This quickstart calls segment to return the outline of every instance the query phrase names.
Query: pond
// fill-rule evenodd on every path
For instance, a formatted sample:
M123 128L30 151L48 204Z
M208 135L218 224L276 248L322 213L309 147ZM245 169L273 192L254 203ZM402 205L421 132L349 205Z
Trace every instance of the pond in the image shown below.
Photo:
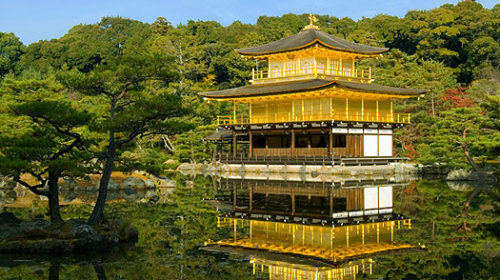
M499 227L499 192L497 186L459 186L436 180L416 180L402 183L374 182L341 185L276 182L261 182L229 180L210 177L188 177L179 174L175 179L178 185L177 191L169 196L168 203L135 202L128 200L117 200L108 204L106 211L108 217L121 217L139 228L140 236L137 244L105 254L65 257L53 257L1 256L0 261L0 279L289 279L496 279L500 256ZM61 211L65 219L89 217L91 206L84 203L65 205ZM26 208L9 208L12 212L24 219L39 217L46 211L42 203ZM365 205L375 202L366 200L367 193L377 190L377 214L356 206L359 198ZM302 242L303 246L317 250L312 253L304 250L282 252ZM340 214L332 220L332 212ZM381 220L365 219L370 216ZM335 253L328 248L337 248Z

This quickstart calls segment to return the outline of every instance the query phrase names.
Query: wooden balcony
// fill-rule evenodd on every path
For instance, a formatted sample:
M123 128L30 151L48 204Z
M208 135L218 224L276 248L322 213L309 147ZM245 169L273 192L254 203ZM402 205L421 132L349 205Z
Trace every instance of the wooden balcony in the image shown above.
M361 69L349 67L318 67L318 65L304 67L287 69L273 70L264 70L252 69L252 83L264 83L268 81L272 82L281 81L303 79L307 79L320 77L322 78L343 79L370 82L372 81L372 75L371 66L365 69Z
M402 124L409 124L411 120L411 113L401 113L380 115L366 114L321 114L300 116L288 114L278 114L259 117L255 116L250 117L240 116L235 117L230 115L217 116L217 125L240 125L257 124L280 123L301 122L324 121L344 121L367 122L393 123Z

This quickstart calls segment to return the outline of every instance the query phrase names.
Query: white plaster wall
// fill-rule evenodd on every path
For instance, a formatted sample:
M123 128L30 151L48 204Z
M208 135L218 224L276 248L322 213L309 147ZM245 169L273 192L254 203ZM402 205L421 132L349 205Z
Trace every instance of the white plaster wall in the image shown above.
M364 156L378 156L378 135L364 135Z
M392 152L393 146L393 142L392 135L379 135L379 140L378 138L379 144L379 156L392 156L393 154L393 150Z

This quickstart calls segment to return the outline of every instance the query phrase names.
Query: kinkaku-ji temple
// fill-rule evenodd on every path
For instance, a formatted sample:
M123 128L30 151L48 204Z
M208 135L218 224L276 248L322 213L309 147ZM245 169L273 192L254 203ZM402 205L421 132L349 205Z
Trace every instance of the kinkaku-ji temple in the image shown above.
M421 97L426 90L391 87L373 84L372 68L365 69L358 65L360 60L379 57L389 49L358 44L336 37L322 31L314 23L315 17L310 15L310 24L297 34L264 45L235 50L242 56L265 65L253 70L251 84L247 86L198 94L208 101L232 102L232 115L218 116L218 131L205 139L220 144L231 145L232 158L245 158L249 160L270 157L290 158L299 157L331 157L370 158L393 157L393 129L411 123L411 114L394 112L394 100Z
M369 255L396 250L401 250L415 247L410 244L395 242L395 235L398 231L411 228L411 219L393 212L393 184L370 181L350 182L341 187L333 187L329 184L306 182L274 182L259 180L243 180L223 179L218 187L218 193L214 200L207 201L216 206L219 212L218 227L226 230L229 238L207 243L205 250L242 255L248 258L253 267L254 275L267 274L270 279L355 279L359 272L371 273L373 262Z

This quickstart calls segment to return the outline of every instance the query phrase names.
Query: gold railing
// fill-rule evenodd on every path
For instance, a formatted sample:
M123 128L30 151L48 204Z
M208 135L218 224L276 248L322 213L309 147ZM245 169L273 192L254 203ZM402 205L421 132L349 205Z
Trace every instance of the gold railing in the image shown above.
M358 113L352 114L314 114L302 116L287 114L279 114L277 113L273 115L262 116L242 117L238 116L235 118L229 115L221 116L217 116L217 125L258 124L274 123L297 122L324 121L350 121L373 122L396 123L400 123L409 124L411 120L411 113L381 114L377 115L371 114L362 114Z
M298 68L285 69L281 68L278 70L260 70L252 69L252 80L256 81L256 80L290 77L298 76L319 75L337 76L346 77L365 79L371 79L372 75L371 66L366 69L361 69L349 67L325 67L310 65L312 66L305 66Z

